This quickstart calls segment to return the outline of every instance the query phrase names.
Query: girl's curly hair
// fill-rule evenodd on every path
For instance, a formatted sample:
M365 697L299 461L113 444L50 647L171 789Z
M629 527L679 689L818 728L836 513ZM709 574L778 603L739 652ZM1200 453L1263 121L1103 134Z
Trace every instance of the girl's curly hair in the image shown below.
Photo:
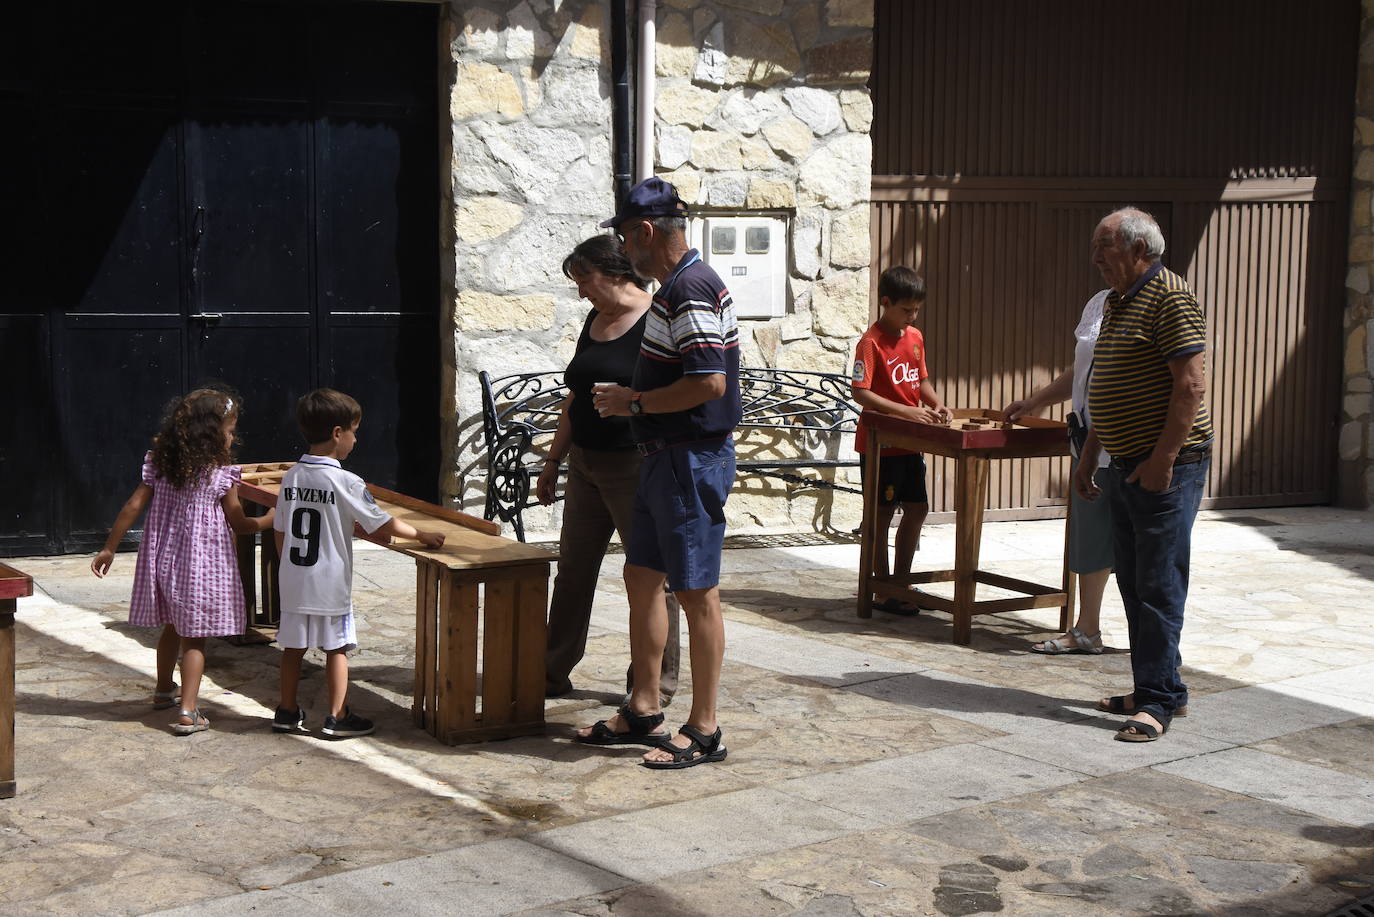
M215 468L232 462L232 447L226 447L223 434L223 423L229 415L242 416L242 404L238 394L224 388L200 388L168 404L160 431L153 439L152 463L159 476L175 488L181 489L198 481Z

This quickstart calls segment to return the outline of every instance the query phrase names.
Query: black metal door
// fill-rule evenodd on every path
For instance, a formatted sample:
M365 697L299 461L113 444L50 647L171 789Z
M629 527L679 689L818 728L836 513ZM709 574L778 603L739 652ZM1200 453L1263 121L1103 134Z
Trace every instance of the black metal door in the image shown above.
M290 460L302 451L292 412L297 395L326 384L354 393L365 408L365 429L350 465L370 480L432 500L438 475L436 11L421 5L280 3L152 4L116 9L84 3L24 13L0 76L0 114L29 142L5 146L6 202L18 218L4 225L6 250L17 257L15 276L0 295L0 383L11 407L0 432L0 555L85 550L98 543L137 477L139 462L167 400L206 381L224 381L243 393L248 408L240 427L244 460ZM63 55L40 53L60 42ZM75 12L84 29L66 27Z

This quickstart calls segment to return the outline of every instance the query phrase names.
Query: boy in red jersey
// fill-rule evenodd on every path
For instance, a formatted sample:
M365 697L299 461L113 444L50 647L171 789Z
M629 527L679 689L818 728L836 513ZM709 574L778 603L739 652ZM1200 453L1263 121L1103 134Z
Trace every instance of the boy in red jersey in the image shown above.
M879 280L879 318L861 338L856 348L852 377L852 396L861 408L922 422L946 422L953 416L928 379L923 334L912 326L926 297L925 281L911 268L899 266L886 269ZM886 539L898 503L903 509L894 544L894 571L899 577L910 572L922 525L929 509L926 485L926 468L922 454L884 446L879 459L878 502L878 530L884 534L884 549L876 555L874 573L883 578L889 574ZM889 598L873 607L895 614L918 615L917 605ZM862 454L866 447L866 428L861 417L856 434L855 450ZM866 468L861 463L861 476L866 477Z

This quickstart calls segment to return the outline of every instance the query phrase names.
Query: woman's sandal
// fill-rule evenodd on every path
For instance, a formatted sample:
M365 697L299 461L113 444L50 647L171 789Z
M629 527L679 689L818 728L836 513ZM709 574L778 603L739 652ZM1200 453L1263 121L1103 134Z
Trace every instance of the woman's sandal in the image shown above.
M1161 725L1158 729L1152 724L1139 720L1131 719L1126 721L1115 734L1114 738L1119 741L1140 743L1156 741L1168 731L1169 719L1150 711L1150 715L1161 721Z
M689 738L689 744L685 747L680 748L670 743L663 744L660 749L668 752L674 757L669 761L656 761L642 760L640 764L651 769L682 769L695 766L699 764L723 761L727 755L727 750L722 741L722 732L719 727L709 736L685 723L678 731Z
M165 692L154 690L152 707L155 709L166 709L177 705L180 700L179 686L174 681L170 690Z
M1049 655L1070 654L1085 654L1094 655L1103 653L1103 648L1100 631L1091 635L1084 634L1078 627L1072 627L1064 636L1036 643L1031 646L1032 652Z
M576 735L574 740L583 744L599 746L636 745L663 746L671 737L668 733L653 731L665 721L663 712L647 715L634 714L626 703L620 707L617 712L629 730L625 732L616 732L609 727L607 719L595 723L590 734L586 736Z
M1128 708L1126 704L1127 699L1132 698L1131 694L1122 696L1113 696L1098 701L1096 707L1098 711L1110 713L1116 715L1130 716L1137 712L1133 702ZM1185 704L1175 709L1171 715L1175 718L1188 716L1188 705Z
M173 732L178 735L188 735L210 729L210 722L199 710L189 711L182 709L178 715L191 719L191 723L174 722L169 724Z

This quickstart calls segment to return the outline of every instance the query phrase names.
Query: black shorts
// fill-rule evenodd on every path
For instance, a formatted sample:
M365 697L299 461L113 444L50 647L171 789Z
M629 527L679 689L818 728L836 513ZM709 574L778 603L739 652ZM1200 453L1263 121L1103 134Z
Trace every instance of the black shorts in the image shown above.
M923 455L918 453L879 457L879 506L890 506L900 503L928 503L926 480L927 470ZM862 481L866 491L866 461L862 461L860 467Z

